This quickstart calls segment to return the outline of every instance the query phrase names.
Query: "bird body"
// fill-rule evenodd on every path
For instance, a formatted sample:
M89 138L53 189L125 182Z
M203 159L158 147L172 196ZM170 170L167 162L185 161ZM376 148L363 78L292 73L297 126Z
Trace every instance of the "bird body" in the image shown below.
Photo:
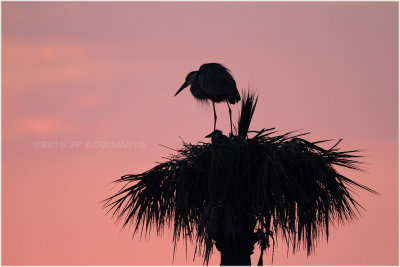
M206 101L211 100L213 104L214 114L214 131L215 129L217 116L216 115L214 103L227 102L229 110L230 118L231 121L231 110L229 104L234 104L240 101L240 95L236 86L236 83L229 70L219 63L207 63L200 66L199 70L190 72L187 76L184 83L175 94L175 96L181 92L182 90L190 85L190 91L195 98L200 101ZM232 131L232 121L231 123L231 133Z
M186 78L185 82L181 87L176 93L175 96L181 92L185 88L190 85L190 89L193 96L200 101L209 99L210 100L218 103L224 101L229 103L234 104L240 101L240 96L236 86L236 83L229 70L222 65L218 63L206 63L201 66L198 71L193 71L188 74Z

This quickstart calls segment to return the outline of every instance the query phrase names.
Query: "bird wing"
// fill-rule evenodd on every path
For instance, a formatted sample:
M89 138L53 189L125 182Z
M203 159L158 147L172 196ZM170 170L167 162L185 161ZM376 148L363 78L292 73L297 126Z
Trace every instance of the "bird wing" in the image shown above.
M212 100L216 102L224 101L228 101L233 104L240 100L240 96L236 86L236 83L229 70L222 65L217 63L209 63L201 66L198 72L198 81L201 88L205 95Z

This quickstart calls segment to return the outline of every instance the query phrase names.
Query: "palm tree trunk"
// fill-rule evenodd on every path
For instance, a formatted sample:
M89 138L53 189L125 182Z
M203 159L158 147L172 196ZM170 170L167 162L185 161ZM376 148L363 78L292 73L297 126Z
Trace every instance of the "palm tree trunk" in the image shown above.
M244 266L242 265L250 266L251 264L251 260L250 255L252 255L247 253L245 254L238 254L240 253L234 254L230 254L221 252L221 261L220 265L223 266L229 265L227 266L239 265Z
M216 246L217 250L221 253L221 266L228 265L247 265L247 266L251 265L251 260L250 256L253 254L254 246L257 240L257 236L254 232L255 220L253 219L248 219L244 216L240 218L242 218L242 227L238 227L236 231L237 235L236 234L235 242L227 242L223 236L224 226L219 224L219 229L220 231L217 240L214 239Z

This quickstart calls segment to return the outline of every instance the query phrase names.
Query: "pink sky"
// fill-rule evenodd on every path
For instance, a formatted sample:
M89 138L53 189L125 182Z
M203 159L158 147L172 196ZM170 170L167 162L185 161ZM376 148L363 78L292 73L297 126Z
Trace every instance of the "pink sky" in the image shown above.
M2 2L2 264L7 265L172 265L172 233L167 229L161 238L153 235L147 240L131 237L132 232L116 226L98 203L116 191L108 183L124 174L144 172L171 152L158 144L178 148L181 144L180 136L188 142L204 141L213 126L212 109L198 105L187 89L177 97L173 97L188 72L207 62L221 62L231 69L240 89L251 87L259 90L260 96L252 128L275 127L281 132L299 129L310 132L309 140L343 138L342 149L365 149L365 173L345 171L351 178L380 192L380 198L361 191L356 197L367 210L358 221L332 229L328 243L322 240L314 255L307 258L305 252L288 253L282 240L275 251L274 265L398 265L398 2L323 2L291 3L287 2L219 3L94 2L90 3ZM202 264L201 257L192 260L193 247L189 246L187 260L184 245L179 245L174 265ZM86 142L129 141L132 148L113 148L89 147ZM227 132L230 125L226 105L217 105L218 118L217 127ZM210 265L219 265L219 256L215 249ZM264 255L264 264L271 264L271 250ZM256 264L260 251L257 247L251 261ZM239 109L235 106L233 112L235 120Z

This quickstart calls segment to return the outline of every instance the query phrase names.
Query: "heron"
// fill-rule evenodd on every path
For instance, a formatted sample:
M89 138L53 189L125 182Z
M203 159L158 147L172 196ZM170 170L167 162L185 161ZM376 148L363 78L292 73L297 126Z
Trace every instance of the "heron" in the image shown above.
M229 138L222 133L222 131L218 130L214 130L213 132L206 136L204 137L208 138L212 138L211 139L212 144L225 144L229 142Z
M217 117L215 109L215 103L226 102L228 106L230 119L231 135L232 133L232 126L231 109L229 104L234 104L240 101L241 97L236 86L236 82L232 76L230 70L221 64L217 63L207 63L200 66L199 70L190 72L186 77L185 81L174 96L178 95L182 90L190 85L190 91L195 98L200 101L206 101L211 100L213 106L214 116L214 132L216 129L216 125Z

